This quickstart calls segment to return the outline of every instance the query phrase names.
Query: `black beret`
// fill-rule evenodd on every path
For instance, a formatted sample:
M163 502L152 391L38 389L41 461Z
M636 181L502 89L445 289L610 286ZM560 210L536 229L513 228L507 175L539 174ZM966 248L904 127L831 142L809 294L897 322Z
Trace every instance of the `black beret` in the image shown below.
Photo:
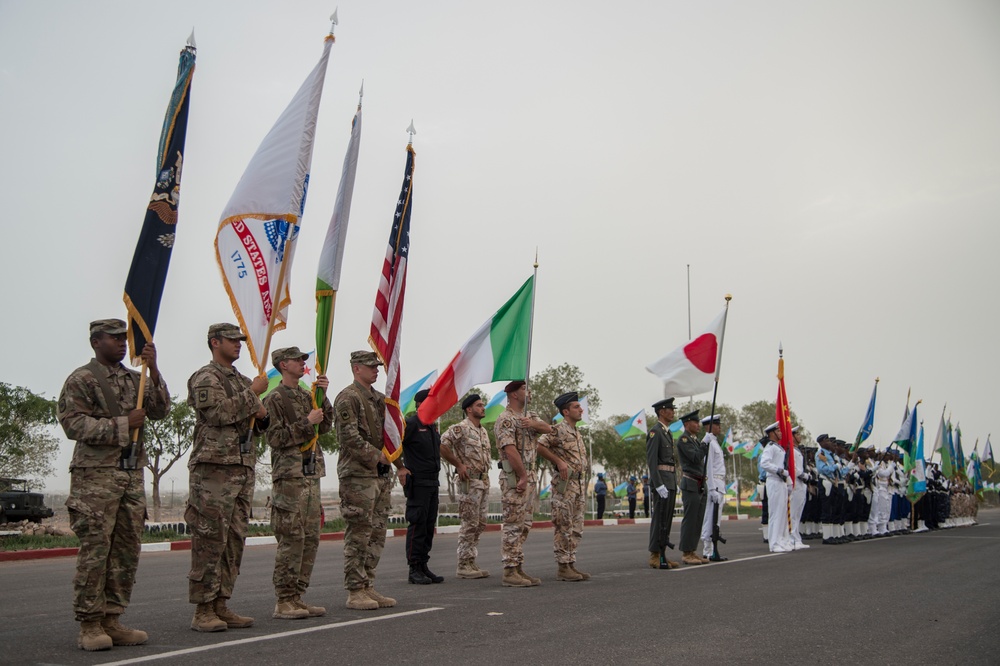
M477 394L473 393L469 395L462 401L461 406L463 410L468 408L474 404L482 398Z
M429 389L423 389L419 391L414 395L414 401L417 403L421 403L428 397L429 393Z

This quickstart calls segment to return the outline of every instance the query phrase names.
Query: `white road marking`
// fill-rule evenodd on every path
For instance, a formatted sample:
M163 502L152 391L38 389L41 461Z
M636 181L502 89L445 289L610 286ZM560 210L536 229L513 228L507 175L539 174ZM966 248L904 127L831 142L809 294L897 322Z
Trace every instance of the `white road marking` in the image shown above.
M112 662L105 662L102 666L117 666L129 664L135 664L203 652L216 649L248 644L299 635L356 625L443 610L440 606L426 608L324 625L247 638L208 645L155 654L136 658Z
M674 573L682 571L689 571L694 570L715 568L721 565L732 564L783 555L788 553L768 553L760 555L736 559L732 559L722 562L712 562L708 565L695 566L682 564L680 569L675 569Z

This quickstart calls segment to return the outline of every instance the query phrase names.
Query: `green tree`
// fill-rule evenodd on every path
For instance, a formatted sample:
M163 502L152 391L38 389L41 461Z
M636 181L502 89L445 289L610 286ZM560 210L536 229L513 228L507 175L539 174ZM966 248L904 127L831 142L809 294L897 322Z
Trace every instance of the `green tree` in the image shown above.
M56 402L34 393L26 388L0 382L0 476L29 478L34 487L44 487L44 478L53 472L53 460L59 448L59 441L52 433L51 426L56 423Z
M646 470L646 442L644 437L632 437L623 441L614 428L615 425L631 419L631 415L618 414L595 424L589 428L595 461L600 463L608 473L608 485L612 487L628 480L629 476L634 475L639 479Z
M553 400L564 392L573 391L578 391L581 396L586 396L590 415L593 419L598 412L601 402L598 390L585 382L583 373L577 366L566 363L556 366L549 366L531 377L530 384L531 398L528 409L535 412L544 420L550 423L557 413Z
M186 454L192 446L195 415L193 408L188 405L187 401L174 396L171 400L171 409L166 418L159 420L147 420L144 429L144 436L147 459L146 467L151 472L153 507L153 522L161 521L161 499L160 486L163 478L178 460Z

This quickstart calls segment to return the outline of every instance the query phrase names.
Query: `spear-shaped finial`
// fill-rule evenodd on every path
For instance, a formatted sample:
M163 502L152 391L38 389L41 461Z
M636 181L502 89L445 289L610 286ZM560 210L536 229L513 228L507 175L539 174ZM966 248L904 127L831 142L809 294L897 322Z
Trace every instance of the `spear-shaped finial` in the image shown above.
M195 37L195 31L193 26L191 33L186 42L186 47L196 51L197 48Z
M779 340L779 358L782 358L783 356L783 349L782 344Z
M412 144L412 139L416 132L412 117L411 122L406 131L408 132L409 136L409 143Z
M538 248L536 245L536 251L535 258L534 262L533 267L536 271L539 266L538 259Z
M334 35L335 29L339 22L338 19L338 13L339 7L334 9L335 10L329 19L331 23L330 35Z

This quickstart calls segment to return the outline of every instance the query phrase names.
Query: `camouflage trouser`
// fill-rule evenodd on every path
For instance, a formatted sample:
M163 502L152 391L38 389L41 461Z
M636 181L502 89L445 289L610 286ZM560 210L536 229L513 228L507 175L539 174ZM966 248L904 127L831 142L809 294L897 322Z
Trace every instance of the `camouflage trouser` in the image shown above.
M558 492L558 477L552 485L551 508L552 520L554 527L553 548L556 562L560 564L574 563L576 559L576 553L579 542L582 537L584 514L584 498L582 488L582 481L576 479L568 481L564 492Z
M489 489L489 481L471 480L468 483L468 492L459 494L459 513L461 524L458 538L457 555L458 561L475 560L478 555L478 544L487 522L487 512Z
M339 491L341 502L341 513L346 523L344 543L344 587L349 590L372 586L374 582L375 572L385 544L387 519L389 514L393 476L383 477L341 477Z
M308 586L314 566L320 539L320 478L305 478L280 479L272 483L272 502L271 523L277 542L273 580L276 596L281 599L304 594Z
M505 476L501 474L500 483L502 498L502 513L503 521L501 539L501 560L505 568L513 567L523 564L523 545L527 538L533 522L532 501L536 491L533 472L530 477L525 492L519 494L514 486L508 487Z
M107 613L121 613L129 604L140 553L146 506L143 470L126 471L113 468L76 468L71 471L71 489L66 504L69 510L71 525L80 542L74 586L74 609L77 621L99 620Z
M192 565L189 574L189 602L195 604L208 603L218 598L231 599L242 559L256 474L252 468L240 465L222 465L198 462L189 473L189 497L185 518L191 533Z

